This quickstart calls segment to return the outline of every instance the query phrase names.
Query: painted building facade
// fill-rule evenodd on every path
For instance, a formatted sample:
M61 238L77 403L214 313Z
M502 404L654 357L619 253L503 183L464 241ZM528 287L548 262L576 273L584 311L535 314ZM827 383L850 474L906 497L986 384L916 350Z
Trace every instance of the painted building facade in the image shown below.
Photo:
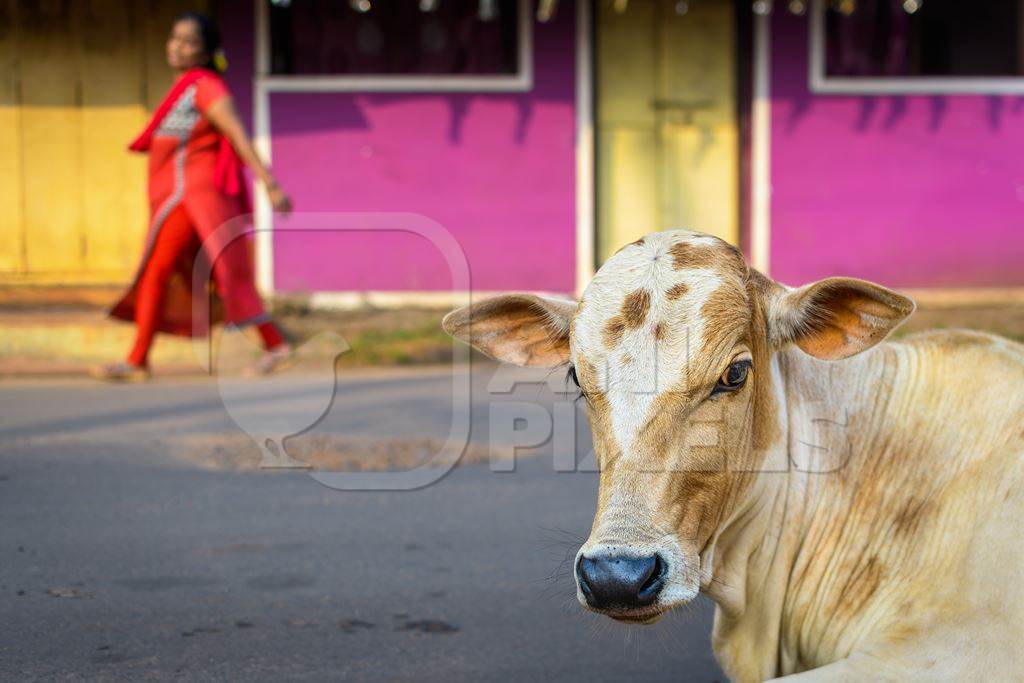
M770 19L770 269L777 278L798 283L840 272L908 288L959 287L1019 287L1024 285L1024 83L1022 72L1020 3L1000 2L1015 25L1010 68L982 64L990 69L969 75L946 76L829 78L820 62L826 49L822 6L812 6L804 17L777 10ZM983 58L995 51L998 38L991 29L971 26L971 3L943 3L948 7L965 6L950 18L965 23L964 30L976 34L961 60ZM812 53L819 63L812 69Z
M261 287L269 294L312 294L324 303L442 301L453 286L441 253L413 234L326 233L304 230L302 213L407 212L425 216L452 233L467 256L474 291L577 292L603 258L648 231L676 227L701 229L742 245L755 264L791 285L841 273L904 288L1024 289L1024 100L1023 39L1018 29L996 36L990 28L1022 14L1018 3L1001 3L1005 15L959 17L946 0L926 0L925 4L629 0L435 3L431 12L380 9L383 3L225 1L209 8L220 20L230 63L227 78L259 146L296 202L297 215L284 220L258 209L255 248ZM8 32L0 32L0 63L8 76L0 89L0 201L10 208L0 219L0 284L116 282L128 278L144 228L142 163L122 150L167 85L159 57L169 17L195 3L59 3L7 3ZM953 22L993 36L988 45L953 39L936 48L935 23ZM104 26L102 40L80 29L90 23ZM419 48L387 48L389 40Z

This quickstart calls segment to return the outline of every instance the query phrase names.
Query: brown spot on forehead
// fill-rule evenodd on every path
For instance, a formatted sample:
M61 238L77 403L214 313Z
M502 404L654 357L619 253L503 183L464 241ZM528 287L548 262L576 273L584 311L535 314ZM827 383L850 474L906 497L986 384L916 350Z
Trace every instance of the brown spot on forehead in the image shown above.
M676 300L684 296L689 291L689 287L684 283L678 283L669 288L665 293L668 300Z
M663 324L660 322L654 326L653 333L654 338L659 341L663 339L665 334L665 329Z
M696 244L688 242L678 242L670 248L669 253L673 259L673 266L676 270L685 269L713 269L722 272L734 272L738 274L742 273L746 268L741 254L736 248L721 240L717 240L711 244L704 243Z
M636 329L642 325L650 308L651 300L651 293L644 289L637 289L626 296L621 307L620 313L610 318L605 324L602 330L602 339L605 347L610 349L616 347L621 341L625 331L629 329Z
M673 259L673 267L678 270L685 268L713 268L721 262L720 252L712 246L703 244L694 245L687 242L680 242L675 244L670 248L669 253Z
M602 331L602 339L605 346L610 349L618 345L622 338L626 326L621 316L617 315L609 319L606 323Z
M622 318L627 328L634 329L642 325L650 308L651 298L650 292L644 289L637 289L626 296L621 309Z

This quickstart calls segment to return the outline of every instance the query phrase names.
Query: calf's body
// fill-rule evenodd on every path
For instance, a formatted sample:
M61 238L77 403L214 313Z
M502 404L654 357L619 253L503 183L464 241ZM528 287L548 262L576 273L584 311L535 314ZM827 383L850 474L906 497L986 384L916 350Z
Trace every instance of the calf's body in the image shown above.
M1024 600L1021 532L1024 528L1024 347L999 338L968 331L926 333L897 343L885 343L849 360L825 363L792 348L777 354L782 429L773 448L790 460L787 472L761 472L749 516L721 530L707 586L701 587L718 603L712 644L724 670L736 681L756 681L807 671L798 678L812 680L1011 680L1024 676Z
M786 676L809 680L1014 679L1024 671L1024 593L1021 589L1024 471L1024 347L996 337L972 332L938 332L887 343L882 340L914 310L911 300L870 282L834 277L793 290L749 268L735 249L715 238L683 230L652 234L623 249L604 264L578 302L508 294L451 312L444 328L495 358L522 365L568 366L586 401L601 476L594 524L576 559L577 598L585 607L626 623L650 623L703 592L717 603L712 646L723 668L734 681L757 681Z

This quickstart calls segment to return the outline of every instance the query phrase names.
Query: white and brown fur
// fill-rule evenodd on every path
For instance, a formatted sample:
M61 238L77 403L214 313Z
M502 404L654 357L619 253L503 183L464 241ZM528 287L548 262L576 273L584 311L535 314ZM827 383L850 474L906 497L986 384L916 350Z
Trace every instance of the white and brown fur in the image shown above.
M523 294L502 296L452 312L444 320L445 329L498 359L522 365L574 364L587 403L601 479L594 525L581 553L609 547L662 554L668 565L667 584L653 607L605 613L624 622L647 623L703 592L717 603L713 642L717 658L732 680L757 681L784 676L805 680L1003 680L1024 678L1024 540L1024 347L993 335L961 331L934 332L887 343L884 337L914 310L911 300L877 285L848 278L832 278L797 289L786 288L747 266L736 249L715 238L681 230L653 234L622 249L601 267L578 304ZM742 390L709 396L718 379L737 358L750 359L753 367Z

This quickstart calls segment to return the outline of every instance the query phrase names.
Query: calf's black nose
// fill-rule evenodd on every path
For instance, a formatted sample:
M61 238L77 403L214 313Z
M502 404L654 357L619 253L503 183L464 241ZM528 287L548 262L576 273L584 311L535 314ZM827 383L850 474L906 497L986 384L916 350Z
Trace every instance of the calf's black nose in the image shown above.
M663 586L665 570L665 564L657 554L641 557L616 554L597 554L589 557L581 556L577 566L577 577L582 592L590 606L601 609L614 608L640 608L654 603Z

